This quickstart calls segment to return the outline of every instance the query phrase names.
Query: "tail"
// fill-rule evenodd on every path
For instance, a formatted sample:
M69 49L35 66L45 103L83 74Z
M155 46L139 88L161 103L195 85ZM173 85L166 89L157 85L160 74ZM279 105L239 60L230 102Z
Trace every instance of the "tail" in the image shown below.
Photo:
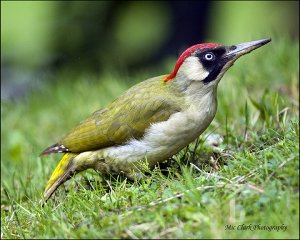
M65 153L57 166L51 176L46 186L44 193L44 197L45 201L47 201L59 186L69 179L72 176L76 169L76 167L73 160L79 154L69 153Z

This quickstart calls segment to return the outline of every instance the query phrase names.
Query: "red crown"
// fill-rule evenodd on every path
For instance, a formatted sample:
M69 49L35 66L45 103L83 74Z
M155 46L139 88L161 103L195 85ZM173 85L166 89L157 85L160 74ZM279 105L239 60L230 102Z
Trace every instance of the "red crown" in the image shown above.
M178 59L175 65L173 72L169 75L164 78L164 81L167 81L173 79L176 75L178 71L179 68L186 58L190 56L196 50L201 49L199 50L210 48L214 48L221 45L217 44L211 43L206 43L204 44L197 44L192 46L184 51Z

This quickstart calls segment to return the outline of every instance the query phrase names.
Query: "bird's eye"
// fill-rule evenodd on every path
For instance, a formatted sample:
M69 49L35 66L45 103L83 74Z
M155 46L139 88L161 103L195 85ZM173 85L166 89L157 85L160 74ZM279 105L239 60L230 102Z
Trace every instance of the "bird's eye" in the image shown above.
M206 59L204 60L211 61L215 59L215 55L212 53L206 53L204 57Z

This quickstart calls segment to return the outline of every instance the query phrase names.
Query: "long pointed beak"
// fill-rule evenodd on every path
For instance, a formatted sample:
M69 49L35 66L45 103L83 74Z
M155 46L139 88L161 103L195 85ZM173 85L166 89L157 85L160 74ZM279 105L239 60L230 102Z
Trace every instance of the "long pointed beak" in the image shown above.
M270 42L271 40L271 38L266 38L268 39L264 39L248 42L239 44L231 46L225 56L226 58L235 59L239 58L239 57L252 51L253 50L258 48Z

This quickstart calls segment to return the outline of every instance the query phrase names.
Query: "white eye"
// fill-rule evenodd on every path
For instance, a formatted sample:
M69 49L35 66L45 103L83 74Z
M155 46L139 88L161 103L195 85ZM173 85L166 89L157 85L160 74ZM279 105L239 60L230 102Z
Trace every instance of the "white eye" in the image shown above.
M204 60L211 61L215 59L215 55L212 53L206 53L204 57L206 59Z

